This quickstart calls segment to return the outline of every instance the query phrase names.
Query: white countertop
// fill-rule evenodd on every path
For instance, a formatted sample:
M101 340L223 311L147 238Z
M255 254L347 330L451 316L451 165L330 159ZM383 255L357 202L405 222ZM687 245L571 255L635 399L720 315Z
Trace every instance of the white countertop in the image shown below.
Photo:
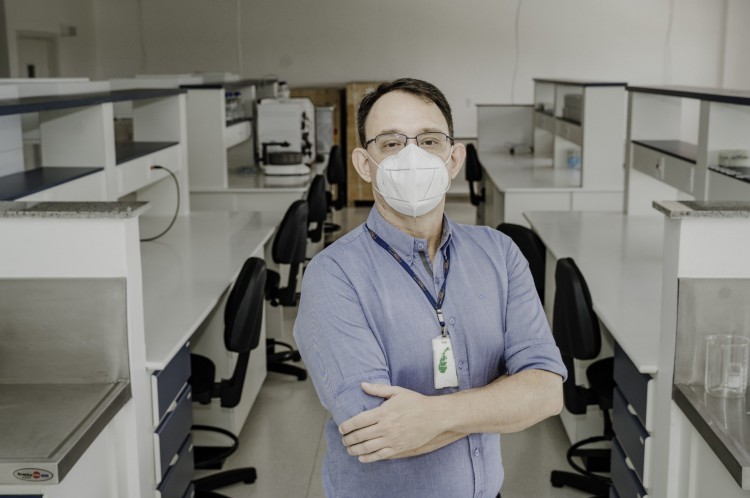
M605 212L577 211L554 212L539 211L524 214L533 229L540 237L555 258L572 257L583 273L590 290L595 312L641 373L655 374L658 367L661 314L664 217L648 215L639 216Z
M532 155L512 155L506 152L481 152L479 156L483 168L489 179L497 188L501 192L524 192L545 191L551 189L562 191L581 190L581 170L552 167L552 159L536 157Z
M228 188L220 187L205 187L191 188L191 193L215 193L219 192L226 193L298 193L303 194L308 190L314 176L318 174L324 174L328 162L321 162L310 165L310 174L300 175L267 175L257 166L251 166L229 169L227 178Z
M141 262L143 277L144 309L147 367L154 371L163 369L168 362L187 341L218 302L219 298L235 279L245 260L269 240L283 217L284 212L234 212L212 211L208 212L193 212L186 216L180 216L167 234L154 241L141 243ZM158 233L167 226L171 216L141 216L140 223L142 238Z

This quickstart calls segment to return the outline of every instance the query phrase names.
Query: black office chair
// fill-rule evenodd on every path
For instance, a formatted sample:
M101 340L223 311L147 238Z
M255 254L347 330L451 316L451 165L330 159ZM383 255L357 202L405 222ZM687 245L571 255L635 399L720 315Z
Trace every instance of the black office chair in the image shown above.
M289 264L289 276L285 287L281 287L281 278L278 272L271 270L267 271L265 296L272 306L296 306L298 297L296 292L298 276L301 266L305 261L306 248L308 233L308 204L306 200L296 200L287 210L275 236L272 247L272 259L277 264ZM268 371L292 375L296 376L300 381L307 379L307 372L302 368L286 364L290 361L298 363L301 359L300 353L293 349L291 345L274 339L267 339L266 347L267 365ZM282 347L283 351L277 351L277 347Z
M470 197L471 205L478 206L484 201L485 197L483 190L479 192L479 183L482 179L483 175L482 170L482 166L479 160L475 146L470 143L466 145L466 149L465 180L469 183Z
M322 239L324 231L324 225L328 213L326 196L325 179L323 175L316 175L312 180L309 188L307 197L308 209L308 229L307 236L311 242L317 243ZM313 228L309 227L314 224Z
M204 404L210 404L212 399L219 398L222 406L230 408L239 405L251 351L258 347L261 331L266 275L266 266L264 260L257 258L249 258L244 264L236 281L229 294L224 311L224 342L227 350L238 354L236 365L231 377L215 382L215 365L209 358L196 354L191 354L191 376L189 381L192 391L192 401ZM221 468L225 459L237 450L238 442L237 436L222 428L202 425L193 425L192 430L213 432L225 435L233 442L230 446L195 446L194 451L195 469ZM204 477L193 481L197 498L219 498L223 496L212 490L241 482L249 484L256 480L256 470L250 467L225 471Z
M613 372L613 357L597 360L587 368L586 375L590 387L576 385L574 359L583 360L594 359L600 354L601 336L598 319L592 307L591 297L585 280L572 258L561 258L557 263L555 274L556 287L552 331L569 375L563 386L564 402L566 409L573 414L585 414L589 405L598 405L604 417L604 434L576 442L568 450L566 456L569 464L577 472L551 471L551 483L556 487L568 486L605 498L609 496L610 479L597 473L609 471L610 449L584 449L587 444L612 440L613 432L609 412L611 408L614 385ZM583 467L575 461L576 456L584 462Z
M341 149L338 145L334 145L330 151L329 158L326 170L326 178L332 190L327 193L327 203L329 212L342 209L344 205L344 196L343 196L346 180L346 172L342 155ZM327 222L324 229L326 233L331 233L341 229L340 225L333 223ZM336 198L333 197L333 188L336 188Z
M530 270L541 302L544 303L544 292L546 257L546 247L540 238L533 230L521 225L506 223L501 223L497 229L510 237L519 248L521 252L528 261Z

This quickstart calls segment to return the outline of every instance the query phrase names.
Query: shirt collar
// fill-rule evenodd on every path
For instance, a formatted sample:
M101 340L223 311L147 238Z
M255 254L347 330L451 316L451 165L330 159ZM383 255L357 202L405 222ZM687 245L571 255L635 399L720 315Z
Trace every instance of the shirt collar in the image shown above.
M384 219L375 206L373 206L369 214L366 222L367 226L389 245L410 265L413 259L418 254L420 243L422 246L422 250L426 251L427 245L427 240L416 238L400 230ZM451 238L451 223L444 214L441 239L439 250L444 251Z

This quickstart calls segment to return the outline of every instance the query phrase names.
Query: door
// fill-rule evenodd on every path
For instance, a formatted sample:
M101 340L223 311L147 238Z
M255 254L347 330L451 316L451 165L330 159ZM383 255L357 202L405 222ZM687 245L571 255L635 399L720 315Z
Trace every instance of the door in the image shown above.
M17 44L18 52L18 77L31 78L39 77L40 78L57 76L57 59L56 40L53 36L35 35L28 35L24 34L18 36Z

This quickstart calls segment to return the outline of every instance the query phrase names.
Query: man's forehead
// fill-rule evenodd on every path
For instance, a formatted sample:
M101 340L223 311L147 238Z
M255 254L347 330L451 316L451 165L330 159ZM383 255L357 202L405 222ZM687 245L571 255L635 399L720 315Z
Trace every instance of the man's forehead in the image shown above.
M410 94L406 92L394 91L379 98L372 107L366 122L366 128L368 132L379 133L420 133L426 131L447 131L447 121L435 103L426 98Z

